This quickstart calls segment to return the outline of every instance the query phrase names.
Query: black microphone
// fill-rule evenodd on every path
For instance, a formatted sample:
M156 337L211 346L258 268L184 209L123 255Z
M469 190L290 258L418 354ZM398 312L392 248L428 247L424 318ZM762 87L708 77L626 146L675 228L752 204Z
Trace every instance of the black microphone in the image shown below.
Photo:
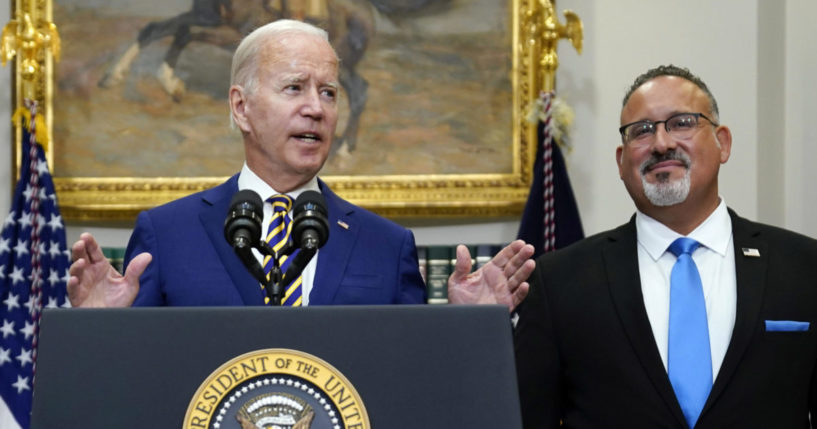
M313 191L305 191L299 195L294 204L292 214L293 219L291 235L294 246L302 250L294 257L283 277L283 283L287 284L291 278L298 277L320 247L325 244L329 236L328 213L324 197L319 192Z
M260 246L261 226L263 218L263 203L259 195L251 190L241 190L233 196L224 226L225 239L231 245L242 262L259 282L266 285L266 275L255 257L252 253L252 249Z
M293 206L292 216L293 222L291 236L296 247L309 250L316 250L325 244L329 236L328 213L324 197L318 191L303 191L296 200Z

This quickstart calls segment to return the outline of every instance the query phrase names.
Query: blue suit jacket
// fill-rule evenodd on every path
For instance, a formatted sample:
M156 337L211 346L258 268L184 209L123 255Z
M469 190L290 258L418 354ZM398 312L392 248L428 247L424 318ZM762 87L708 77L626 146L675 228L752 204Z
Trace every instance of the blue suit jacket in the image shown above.
M217 187L191 195L144 212L139 215L125 255L126 266L132 257L142 252L151 252L153 259L140 279L140 289L134 305L149 306L224 306L263 305L263 291L224 238L223 227L232 196L238 191L236 175ZM334 194L323 181L318 182L326 201L329 217L330 232L328 242L319 250L317 267L309 305L425 303L425 286L419 272L417 255L413 234L401 226L353 205ZM341 221L349 228L341 227Z

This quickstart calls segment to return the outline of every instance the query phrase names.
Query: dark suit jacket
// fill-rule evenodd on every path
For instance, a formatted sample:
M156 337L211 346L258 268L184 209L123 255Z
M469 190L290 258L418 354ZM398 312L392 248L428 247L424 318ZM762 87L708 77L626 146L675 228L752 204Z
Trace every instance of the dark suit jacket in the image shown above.
M152 253L153 259L140 279L140 291L133 305L150 306L220 306L263 305L263 291L224 238L223 227L232 196L238 191L237 175L216 187L140 213L126 252L126 263L134 256L142 252ZM330 227L328 242L319 250L314 284L310 294L309 305L342 304L388 304L425 302L425 286L419 272L417 255L413 234L404 228L345 201L332 192L324 182L318 182L326 201Z
M514 334L523 418L526 428L556 428L562 418L566 428L686 428L686 424L656 346L644 304L639 277L635 221L541 257L530 280L532 289L520 309L520 319ZM817 240L745 220L730 210L733 227L737 288L736 319L730 345L696 428L761 428L765 429L810 428L809 411L817 417L817 335ZM811 322L807 332L766 332L764 320L790 320ZM758 249L759 257L744 255L743 248Z

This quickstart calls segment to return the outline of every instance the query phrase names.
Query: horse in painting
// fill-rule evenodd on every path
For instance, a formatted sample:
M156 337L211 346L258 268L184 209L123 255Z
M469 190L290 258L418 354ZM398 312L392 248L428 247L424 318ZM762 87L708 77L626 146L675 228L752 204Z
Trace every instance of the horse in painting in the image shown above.
M355 70L375 32L375 10L388 15L401 15L420 10L432 4L447 3L451 0L226 0L193 0L191 9L173 17L149 23L140 30L135 42L130 45L99 81L99 86L105 88L113 87L122 81L139 53L148 45L167 37L172 37L172 41L156 73L157 78L166 92L176 101L181 101L186 91L184 81L176 76L175 69L181 53L192 42L206 43L233 51L244 36L256 28L274 20L288 18L309 22L327 30L330 40L340 60L339 80L348 98L349 114L345 129L333 144L333 153L342 147L344 151L352 152L355 148L360 118L366 104L368 82Z

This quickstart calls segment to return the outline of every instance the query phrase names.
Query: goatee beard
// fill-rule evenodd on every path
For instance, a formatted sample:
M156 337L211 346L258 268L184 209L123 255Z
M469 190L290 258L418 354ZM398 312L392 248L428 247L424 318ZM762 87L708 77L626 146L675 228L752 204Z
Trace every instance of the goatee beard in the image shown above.
M659 156L654 155L642 163L640 170L643 189L646 197L653 205L662 207L675 205L684 202L688 196L690 189L690 158L684 153L673 150ZM677 180L671 180L669 173L660 173L656 174L657 183L651 183L647 181L646 172L650 167L656 164L668 160L677 160L683 162L686 169L684 176Z

